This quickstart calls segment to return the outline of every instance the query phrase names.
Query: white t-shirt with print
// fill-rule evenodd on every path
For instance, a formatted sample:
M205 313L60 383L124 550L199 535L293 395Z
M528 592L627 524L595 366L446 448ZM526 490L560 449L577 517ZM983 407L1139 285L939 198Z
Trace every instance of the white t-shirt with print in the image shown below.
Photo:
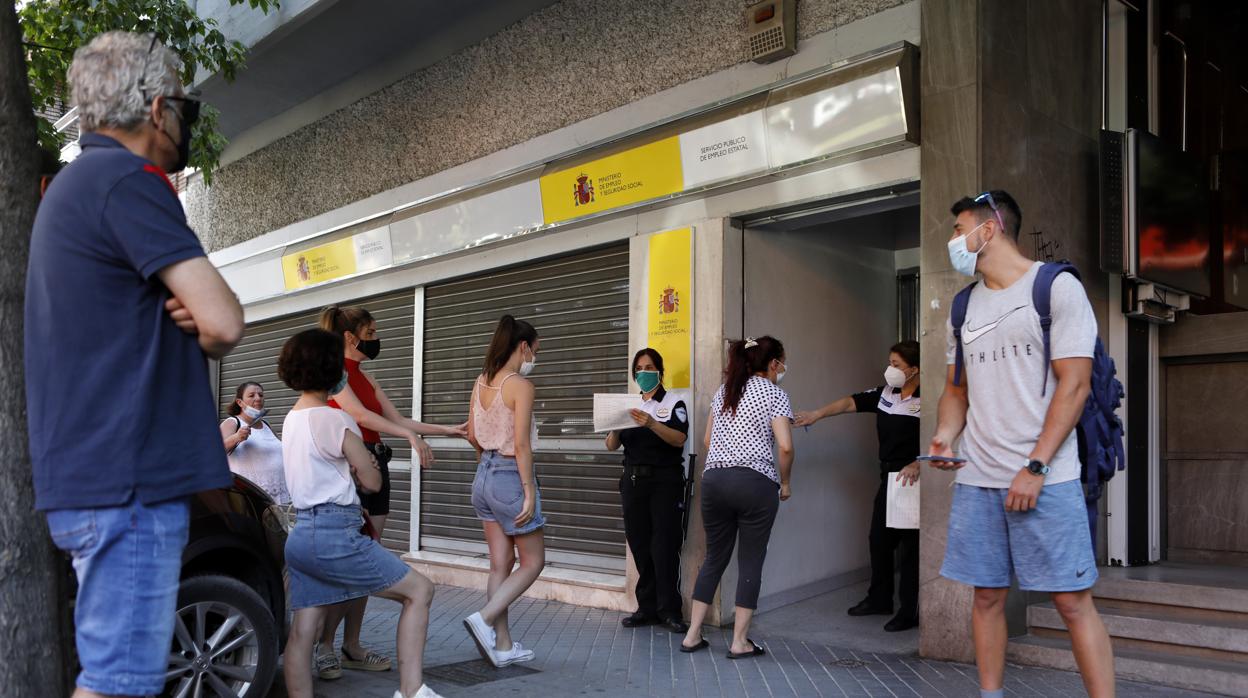
M712 402L713 422L710 447L705 467L709 469L724 467L748 467L759 472L778 483L781 479L775 466L774 439L771 420L777 417L793 418L788 394L769 380L758 376L751 376L747 381L736 411L724 414L725 387L721 385Z
M360 435L360 429L352 417L342 410L326 406L290 411L284 420L282 441L286 482L293 506L297 509L308 509L319 504L331 503L344 506L359 505L359 500L347 460L343 452L343 445L348 431Z
M957 483L988 488L1007 488L1025 464L1040 435L1057 383L1051 364L1045 366L1043 337L1038 314L1032 302L1032 287L1042 262L1036 262L1023 277L1007 288L994 291L981 282L972 289L962 333L964 360L963 379L968 388L969 408L958 454L970 461L956 474ZM1054 278L1050 299L1052 322L1050 333L1051 360L1093 356L1098 327L1082 283L1066 272ZM1046 486L1077 479L1080 473L1076 436L1073 429L1048 465L1051 469L1045 480ZM956 346L951 323L947 321L947 365L955 364ZM1047 371L1047 390L1041 395Z

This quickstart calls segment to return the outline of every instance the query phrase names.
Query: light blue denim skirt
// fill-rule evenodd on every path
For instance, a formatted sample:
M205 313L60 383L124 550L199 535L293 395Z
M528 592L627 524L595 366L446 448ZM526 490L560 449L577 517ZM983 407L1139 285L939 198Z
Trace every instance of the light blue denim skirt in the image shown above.
M286 542L285 557L290 579L290 605L292 609L329 605L374 594L395 585L408 573L409 567L378 543L360 532L363 522L363 511L358 505L348 506L322 504L309 509L298 510L296 524Z

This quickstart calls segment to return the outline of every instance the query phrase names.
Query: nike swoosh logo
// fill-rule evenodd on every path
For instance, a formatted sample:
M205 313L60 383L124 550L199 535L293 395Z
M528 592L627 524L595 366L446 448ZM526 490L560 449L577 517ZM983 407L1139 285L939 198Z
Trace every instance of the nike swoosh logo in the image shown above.
M962 339L964 344L969 344L996 328L1002 322L1013 313L1029 306L1021 305L1003 314L999 319L978 328L973 329L968 327L962 332Z
M1084 568L1086 569L1076 572L1076 576L1082 578L1088 570L1088 568Z

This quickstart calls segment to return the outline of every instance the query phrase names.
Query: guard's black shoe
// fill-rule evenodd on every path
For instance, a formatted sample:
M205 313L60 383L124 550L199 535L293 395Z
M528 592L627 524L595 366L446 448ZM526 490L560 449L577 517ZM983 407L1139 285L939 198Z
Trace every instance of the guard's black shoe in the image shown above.
M872 604L869 600L865 600L848 610L848 615L853 616L882 615L888 615L893 613L892 606L879 606Z
M636 612L622 619L620 624L624 627L629 628L641 627L659 624L660 620L655 616L638 612Z
M907 630L919 626L919 618L917 613L904 612L900 612L884 625L885 632L898 632Z
M668 616L670 617L663 618L660 624L674 634L685 634L688 630L688 624L683 621L680 617L674 616Z

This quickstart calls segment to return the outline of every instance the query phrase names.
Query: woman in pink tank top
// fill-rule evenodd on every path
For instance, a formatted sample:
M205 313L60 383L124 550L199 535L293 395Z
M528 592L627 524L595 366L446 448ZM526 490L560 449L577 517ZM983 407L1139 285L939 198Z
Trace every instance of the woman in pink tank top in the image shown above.
M472 486L472 505L482 521L491 561L486 606L463 621L481 655L497 667L533 660L535 654L510 638L507 608L536 581L544 566L543 518L532 453L534 387L526 377L535 365L539 342L537 332L529 323L503 315L488 349L482 375L477 379L472 394L468 421L469 439L479 454L479 465ZM513 572L518 550L519 565Z

